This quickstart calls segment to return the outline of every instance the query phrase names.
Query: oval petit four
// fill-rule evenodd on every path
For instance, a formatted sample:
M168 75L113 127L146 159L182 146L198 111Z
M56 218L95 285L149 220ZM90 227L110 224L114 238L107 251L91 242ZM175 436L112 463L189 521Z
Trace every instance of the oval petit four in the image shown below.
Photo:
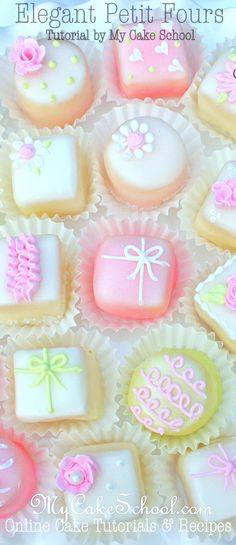
M93 280L93 291L96 304L101 310L115 316L123 318L141 320L163 315L167 309L170 303L177 276L176 259L172 244L167 240L146 236L148 237L125 235L107 237L99 247L95 258Z
M196 217L195 222L197 232L206 239L221 247L234 250L236 249L236 161L228 161L224 166L211 186L207 195Z
M108 183L116 196L124 201L142 208L154 208L177 192L186 182L188 166L186 149L180 135L167 123L159 118L151 117L139 117L129 120L121 125L111 136L105 147L104 156L105 169L108 175Z
M4 432L0 431L0 493L1 497L0 508L0 517L1 519L10 517L26 506L35 492L36 490L36 474L33 462L29 455L20 443L10 440Z
M85 182L80 153L76 139L71 135L63 134L34 139L27 137L22 140L15 140L12 144L12 152L10 155L12 162L12 190L15 203L21 212L26 215L37 214L59 215L78 214L84 209L86 197L85 192Z
M194 301L197 313L200 317L219 337L232 352L236 353L236 256L232 256L224 265L219 267L202 282L197 285L195 292Z
M25 350L17 350L14 354L15 407L16 417L23 422L51 422L59 420L75 419L82 420L94 420L101 416L103 406L102 399L101 379L97 362L93 351L85 348L73 346L75 347L55 347Z
M235 140L236 138L236 52L236 48L231 48L222 54L216 61L203 79L198 90L198 110L200 117L221 132L227 134Z
M146 97L157 98L161 97L165 98L182 96L188 88L191 82L192 77L192 73L187 54L185 42L174 38L181 33L181 25L176 21L168 21L167 23L157 20L151 23L140 24L136 26L132 25L127 25L120 28L121 33L125 31L125 38L122 43L118 40L114 40L114 53L120 90L127 98L139 98L143 99ZM172 39L163 38L163 33L173 35ZM145 39L145 35L152 36L152 39Z
M184 455L179 457L177 465L178 472L183 484L189 502L196 507L199 519L206 521L215 521L213 522L228 520L236 517L236 440L233 438L223 438L219 441L193 451L189 451Z
M72 123L89 109L93 99L93 89L88 65L83 53L79 47L71 42L42 39L36 40L32 38L18 37L11 50L9 56L10 61L14 64L15 68L14 82L16 90L18 104L22 110L36 126L43 127L63 126L67 123Z
M65 305L64 296L64 280L63 259L61 246L59 238L54 235L33 235L24 234L14 237L10 236L0 240L0 321L16 320L23 321L45 316L59 316L63 314Z
M144 427L161 436L168 435L182 436L189 435L204 426L216 412L220 404L222 387L220 376L213 362L206 355L199 351L186 349L163 349L144 360L135 370L130 381L128 396L128 405L133 415Z

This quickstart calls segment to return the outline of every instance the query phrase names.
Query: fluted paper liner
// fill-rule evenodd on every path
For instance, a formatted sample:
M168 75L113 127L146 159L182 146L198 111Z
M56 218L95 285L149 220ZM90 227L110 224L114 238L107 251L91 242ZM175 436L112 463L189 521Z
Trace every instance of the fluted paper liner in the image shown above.
M71 229L65 228L64 223L54 222L48 219L38 219L33 215L29 220L21 217L17 220L10 220L0 227L0 238L5 238L9 236L15 237L21 234L44 235L54 234L60 239L64 262L64 287L65 309L63 316L42 316L41 318L22 321L9 320L5 322L0 321L0 338L8 335L12 337L16 336L20 332L25 338L30 333L37 335L41 334L47 327L47 336L52 337L54 333L63 334L71 327L75 326L75 319L79 312L76 307L78 300L76 277L78 266L78 242Z
M79 219L88 220L91 214L96 213L99 200L98 192L96 182L92 174L91 161L91 156L92 152L91 145L91 139L86 135L81 127L74 129L70 126L67 126L63 129L59 128L51 129L43 129L40 131L32 128L27 131L23 129L15 133L11 133L8 140L2 140L1 144L0 155L0 212L6 215L7 219L23 215L21 211L15 203L12 190L12 179L11 166L12 162L9 156L12 151L12 143L16 140L24 140L28 135L33 139L37 139L43 136L48 137L52 135L70 135L75 137L77 142L79 157L81 162L83 173L83 178L82 182L85 184L86 198L86 204L84 209L79 214L62 216L56 214L50 217L54 220L73 220L77 221ZM48 217L47 213L37 213L36 217ZM39 179L34 183L41 183Z
M120 402L125 416L132 422L136 422L128 406L128 394L131 378L135 369L146 359L152 355L166 348L177 348L192 349L203 352L213 361L218 372L221 378L222 386L222 397L220 405L214 416L200 429L186 436L174 436L160 435L152 433L151 436L159 448L171 454L176 453L184 454L188 448L194 450L201 444L206 445L214 438L219 436L222 430L226 428L228 421L232 418L236 392L236 385L235 376L232 369L234 358L226 351L220 349L219 345L204 332L192 326L185 327L178 323L172 325L166 324L159 325L158 329L152 329L146 336L142 337L138 344L134 347L131 355L127 356L127 364L121 367L120 390L121 400Z
M75 419L62 419L58 421L36 422L31 423L20 421L16 415L15 410L15 393L13 355L16 350L29 350L41 348L66 347L82 346L93 352L98 363L101 378L103 409L102 414L97 421L101 426L108 425L116 419L117 404L115 400L117 393L118 371L118 357L115 349L111 346L110 339L101 335L98 331L80 328L74 332L70 331L65 335L54 335L53 338L48 338L47 333L43 331L40 337L30 333L26 338L20 334L14 342L9 337L5 352L5 366L6 378L8 382L7 390L5 393L4 414L3 419L7 425L13 425L15 429L29 433L36 433L41 436L49 432L56 435L63 431L70 433L75 427L79 429L81 425L86 425L90 427L92 422ZM0 399L2 397L0 388Z
M95 423L89 428L82 430L73 429L70 434L62 433L56 438L51 438L52 450L55 459L56 471L58 471L59 464L63 457L69 452L79 447L91 445L98 445L108 443L117 443L130 442L137 448L138 452L142 478L148 508L155 506L161 509L163 503L163 499L159 493L159 488L162 478L158 468L159 455L154 453L155 449L150 440L150 434L147 432L142 432L138 426L132 426L127 422L119 427L116 423L109 427L102 427ZM120 544L126 543L126 533L122 532L97 533L94 527L90 526L90 530L86 535L85 543L112 545L114 540ZM57 489L57 493L60 500L61 506L65 506L64 495ZM138 539L140 534L129 532L129 536ZM155 515L150 514L150 519L152 516L156 522L159 515ZM148 518L148 515L144 514L144 518ZM142 521L142 518L136 520Z
M175 511L172 515L175 527L179 532L179 523L181 518L187 519L188 529L185 534L191 539L198 537L200 542L204 542L206 539L215 543L221 543L222 538L226 542L232 542L236 535L236 517L223 521L223 523L230 522L231 524L231 531L221 531L217 528L218 524L222 526L222 522L218 521L215 526L211 528L209 523L208 530L202 531L200 525L199 530L196 525L199 524L200 520L197 515L186 512L186 506L189 510L191 506L186 497L181 481L177 473L177 461L179 456L175 454L169 455L163 453L159 458L159 470L162 476L162 482L160 488L161 492L165 498L165 504L172 498L176 497L177 499L174 509ZM223 434L211 443L220 442L224 438L236 438L235 431L236 433L235 426L230 425ZM194 525L193 531L190 531L191 523ZM202 521L200 524L204 524Z
M232 47L236 47L236 35L234 39L226 38L223 43L217 44L215 49L207 60L203 64L190 89L183 101L184 108L182 113L201 131L206 132L213 138L218 138L221 145L231 145L235 143L230 134L218 131L206 121L200 117L200 112L198 108L197 97L198 99L198 90L202 81L218 58L228 49Z
M92 81L94 96L93 103L85 114L80 118L75 119L72 125L75 126L78 124L84 123L89 116L93 114L101 103L105 92L105 87L103 75L101 54L96 47L94 42L90 41L82 41L78 40L77 44L84 54L89 66L89 70ZM5 54L0 56L0 71L1 75L0 90L2 105L8 109L9 114L12 119L17 121L19 128L27 128L34 127L34 123L27 117L25 117L25 113L20 109L16 101L16 95L13 77L14 73L14 67L8 58L8 50ZM41 32L35 39L46 38ZM42 129L38 128L40 133Z
M102 199L102 203L106 208L108 214L116 215L121 218L129 216L132 213L139 212L143 219L157 219L160 214L167 214L170 208L178 208L180 199L184 196L186 189L196 183L196 179L201 171L202 164L198 158L203 156L204 151L199 134L193 126L180 114L174 111L156 105L152 103L146 103L142 101L136 100L119 107L112 108L110 112L104 114L100 121L95 125L92 137L94 144L93 171L93 175L97 183L99 193ZM113 194L111 185L105 168L103 156L106 145L114 132L122 124L127 121L140 116L151 116L162 120L166 122L180 135L186 149L188 162L188 173L185 179L184 185L179 189L177 193L173 194L160 205L152 209L141 209L135 205L126 203Z
M31 520L38 520L39 516L33 506L34 500L34 496L41 493L44 496L53 496L55 493L55 463L52 455L47 447L39 446L38 441L36 436L29 437L24 433L17 434L12 428L8 428L2 425L1 429L6 432L9 439L10 440L17 443L22 446L29 455L34 463L36 471L36 487L35 494L26 506L11 517L16 523L19 522L24 524L26 519ZM4 520L8 520L3 518L0 522L0 531L6 535L6 530L4 526Z
M136 100L128 98L122 94L120 88L117 69L113 49L113 43L110 39L105 42L104 53L104 74L107 92L107 101L116 101L116 104L121 104L127 102L127 100ZM183 45L186 51L188 59L190 62L192 74L190 88L204 60L206 47L204 45L202 37L199 35L196 27L186 22L181 24L181 32L185 33L190 32L194 29L196 34L196 40L184 40ZM147 96L144 102L151 102L160 105L165 105L172 108L178 107L181 103L184 97L188 92L189 88L181 97L171 98L162 98L152 99ZM154 13L155 20L159 20L164 21L164 12L160 9L156 9ZM124 30L125 25L122 25L122 30Z
M88 226L82 230L80 241L80 274L77 282L80 284L80 308L83 320L88 320L92 326L96 326L103 330L110 330L117 331L123 329L130 331L141 328L146 328L155 322L159 322L165 318L170 318L178 306L178 300L184 294L184 289L188 284L194 273L194 267L191 255L187 245L180 240L177 234L169 231L166 225L162 226L153 221L148 221L137 219L128 219L119 221L111 217L107 220L103 217L96 222L91 221ZM170 241L174 249L178 264L178 272L176 285L173 291L170 304L164 316L148 320L128 320L113 316L105 312L98 308L95 302L93 290L93 279L94 261L99 247L104 240L115 235L138 235L162 238Z
M215 182L221 170L228 161L236 161L236 151L225 146L222 150L214 151L209 158L207 158L201 178L200 176L197 184L192 186L186 194L181 203L181 207L178 214L180 221L181 230L185 232L188 239L194 238L197 245L204 245L209 250L217 247L217 245L199 235L195 226L195 219L207 196L213 183Z

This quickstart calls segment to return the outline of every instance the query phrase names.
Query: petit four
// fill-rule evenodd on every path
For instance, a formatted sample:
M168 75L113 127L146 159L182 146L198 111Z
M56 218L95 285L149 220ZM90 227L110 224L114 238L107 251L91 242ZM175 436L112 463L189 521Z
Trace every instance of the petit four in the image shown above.
M27 215L34 214L48 214L49 216L55 214L63 215L70 214L76 214L82 211L85 206L85 191L82 166L76 140L72 135L63 134L61 135L50 135L50 137L42 137L35 140L27 136L23 141L17 140L13 142L10 157L12 161L12 183L13 197L17 206L22 213Z
M204 78L201 83L198 90L198 110L201 118L220 131L229 135L236 140L236 49L229 49L218 58Z
M0 431L0 493L1 497L0 504L0 519L6 518L10 517L26 506L36 491L36 474L34 465L29 455L20 443L8 439L7 435Z
M93 352L88 349L78 347L52 348L48 348L25 350L19 350L14 353L15 402L16 416L23 422L40 422L70 419L89 420L96 419L100 416L102 409L102 393L98 365Z
M85 522L90 525L94 524L96 519L119 521L126 521L138 517L128 510L122 511L119 507L120 502L127 500L131 509L140 506L141 500L144 493L138 452L136 446L131 443L123 443L110 443L81 447L68 453L60 463L57 479L57 485L64 493L65 502L72 520L77 523ZM96 508L99 496L103 498L103 512L96 514Z
M40 127L44 126L51 127L58 125L63 126L67 123L71 123L82 116L89 108L93 99L93 92L91 79L87 62L81 49L72 42L41 39L37 41L32 38L18 37L10 51L9 58L14 65L15 69L14 82L19 106L35 125Z
M196 218L195 224L198 233L205 238L222 247L234 250L236 249L236 161L229 161L224 166L212 185L204 202Z
M192 75L190 65L188 61L185 43L176 39L163 39L163 32L167 30L171 32L175 31L177 35L181 32L181 25L176 21L170 21L167 23L157 20L152 23L140 24L135 27L131 25L121 27L121 31L126 32L126 36L123 42L114 41L114 52L119 84L122 93L129 98L137 98L144 99L145 97L156 98L162 97L165 98L182 96L188 88L191 82ZM140 39L144 33L154 34L154 39Z
M236 256L232 256L224 265L219 267L215 272L209 275L207 279L199 284L196 288L194 300L197 312L200 317L220 338L231 351L236 353Z
M187 154L183 141L177 132L169 124L162 120L154 117L138 117L122 124L111 136L105 147L104 156L104 161L111 188L115 195L125 201L136 205L141 208L154 208L177 192L186 182L187 174Z
M36 236L23 234L15 237L11 236L0 239L0 321L15 320L28 320L45 316L59 316L63 314L65 305L63 280L64 276L62 252L59 239L56 235L38 235Z
M130 381L128 397L128 405L135 418L146 428L155 434L183 436L191 434L202 427L210 420L217 410L221 399L221 379L213 362L204 354L196 350L180 349L164 349L143 361L135 370Z
M175 252L172 244L167 240L146 236L148 237L125 235L108 237L99 247L95 258L93 281L93 289L95 302L99 309L112 315L123 318L140 320L152 318L164 314L170 303L177 276Z
M188 499L191 505L196 506L199 519L206 521L222 521L236 517L236 440L233 438L227 438L194 451L189 451L184 455L179 457L177 467Z

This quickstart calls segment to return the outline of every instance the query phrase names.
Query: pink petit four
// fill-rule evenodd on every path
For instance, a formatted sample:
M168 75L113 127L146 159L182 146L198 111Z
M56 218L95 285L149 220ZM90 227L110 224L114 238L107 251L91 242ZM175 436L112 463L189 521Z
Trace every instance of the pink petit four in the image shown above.
M11 516L26 506L35 492L36 490L36 477L34 465L29 455L21 444L13 441L9 440L6 433L0 431L0 519L11 517Z
M110 237L103 242L98 250L95 261L93 281L93 288L95 301L98 307L109 314L129 319L148 319L164 314L169 305L177 274L174 249L169 241L152 237L122 235Z
M181 31L181 25L176 21L170 21L166 23L159 21L155 21L152 23L140 24L135 28L133 25L122 27L122 31L126 31L126 37L121 44L117 39L114 43L114 51L119 83L122 92L126 97L133 98L142 98L149 97L153 98L164 97L179 97L183 95L190 85L191 79L191 70L189 65L184 42L174 39L163 39L166 35L166 31L173 32L178 36ZM154 35L155 39L140 39L144 32Z

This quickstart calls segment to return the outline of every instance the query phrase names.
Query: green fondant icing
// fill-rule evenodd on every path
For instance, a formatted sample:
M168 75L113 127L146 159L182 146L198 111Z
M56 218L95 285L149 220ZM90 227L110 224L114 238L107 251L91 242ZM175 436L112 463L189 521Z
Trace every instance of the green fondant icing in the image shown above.
M219 284L214 286L208 292L201 297L202 301L215 303L219 305L224 305L225 303L225 297L227 290L227 286L223 284Z
M63 374L78 374L82 372L82 370L79 366L73 367L67 367L68 362L68 358L64 353L55 355L50 358L48 349L43 347L42 353L42 357L36 356L32 356L29 360L29 364L28 369L16 368L14 373L29 374L36 375L36 378L30 387L35 388L45 383L48 406L48 411L51 415L54 411L52 390L52 386L65 389L66 388L61 379Z

